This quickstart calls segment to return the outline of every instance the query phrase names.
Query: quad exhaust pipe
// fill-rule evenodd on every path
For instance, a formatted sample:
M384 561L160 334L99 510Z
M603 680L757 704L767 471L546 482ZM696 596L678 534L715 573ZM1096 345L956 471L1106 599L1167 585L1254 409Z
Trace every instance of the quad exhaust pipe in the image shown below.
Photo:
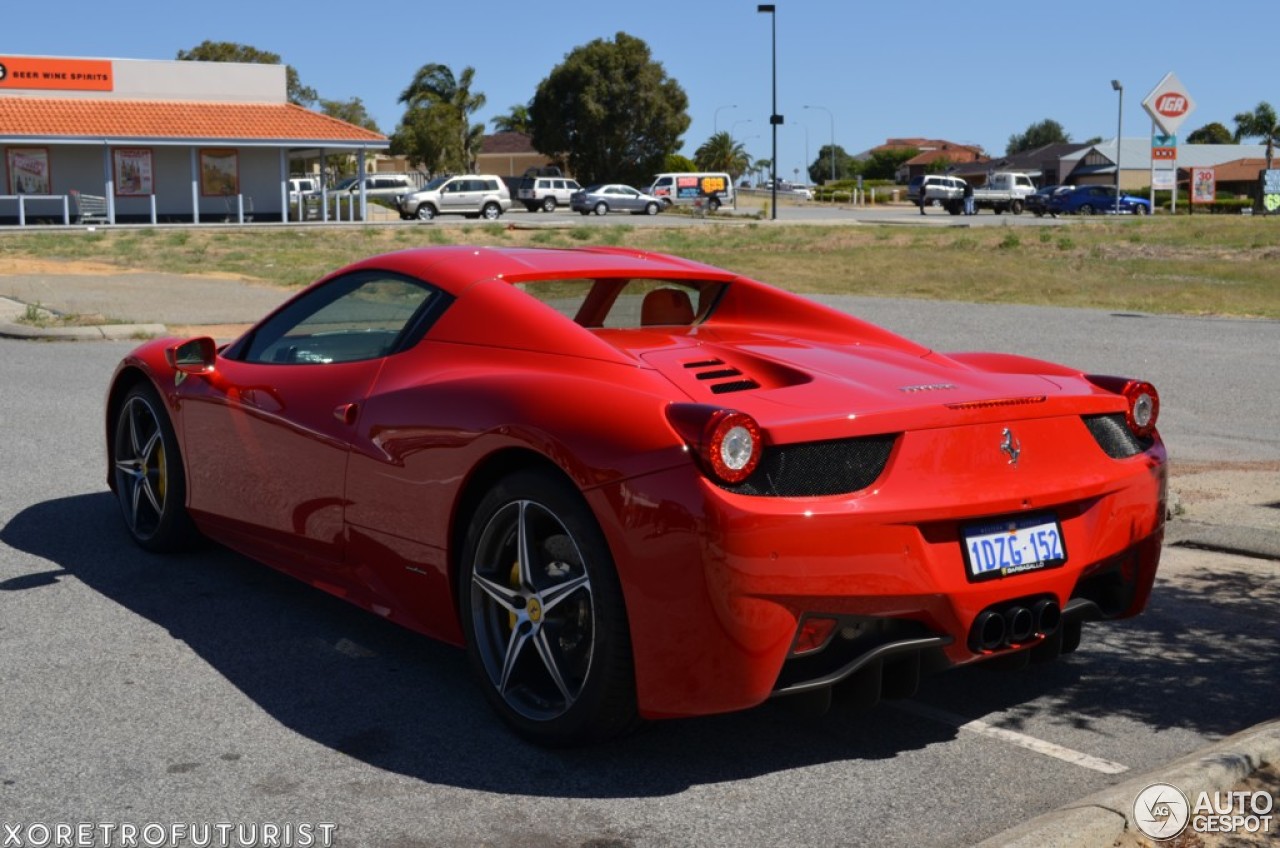
M1055 632L1061 624L1061 610L1055 599L1041 598L994 606L983 611L976 617L970 631L969 646L975 653L989 653L1005 648L1022 645L1036 638L1042 638Z

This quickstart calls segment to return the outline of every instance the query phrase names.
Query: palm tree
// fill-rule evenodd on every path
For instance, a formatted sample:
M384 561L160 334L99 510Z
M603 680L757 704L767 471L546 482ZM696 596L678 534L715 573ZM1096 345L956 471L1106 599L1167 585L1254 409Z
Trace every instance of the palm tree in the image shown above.
M485 94L470 92L476 70L468 65L456 79L449 66L437 63L423 65L417 72L412 81L399 97L399 102L407 104L411 108L437 109L446 111L454 128L457 151L449 150L445 158L445 163L454 165L465 171L473 170L476 153L483 135L483 124L471 125L470 116L486 104Z
M1266 146L1266 168L1271 171L1275 145L1280 136L1280 127L1275 109L1265 101L1260 103L1253 112L1244 112L1236 115L1233 119L1236 125L1234 139L1237 143L1243 138L1258 137L1264 139Z
M751 160L740 142L735 142L729 132L723 131L713 135L695 151L695 161L700 169L708 171L719 171L728 172L735 182L740 175L748 170Z
M527 104L516 104L511 107L508 114L494 117L490 120L495 132L518 132L530 135L531 129L531 120Z

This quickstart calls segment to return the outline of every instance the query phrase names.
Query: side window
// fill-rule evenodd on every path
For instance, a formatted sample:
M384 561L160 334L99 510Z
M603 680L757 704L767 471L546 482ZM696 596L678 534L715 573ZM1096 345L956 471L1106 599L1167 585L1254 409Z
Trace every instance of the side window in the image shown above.
M403 343L420 337L425 326L449 298L437 289L419 281L386 272L364 271L333 280L292 303L261 326L235 358L254 363L321 365L336 362L348 362L381 357L398 351Z

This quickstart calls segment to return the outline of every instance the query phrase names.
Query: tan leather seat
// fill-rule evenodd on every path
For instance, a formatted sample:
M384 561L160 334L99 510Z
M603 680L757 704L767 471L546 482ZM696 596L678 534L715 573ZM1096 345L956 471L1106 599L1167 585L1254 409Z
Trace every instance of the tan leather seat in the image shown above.
M694 311L689 296L684 290L665 288L660 288L647 293L642 301L641 314L641 324L645 326L654 325L690 325L694 320Z

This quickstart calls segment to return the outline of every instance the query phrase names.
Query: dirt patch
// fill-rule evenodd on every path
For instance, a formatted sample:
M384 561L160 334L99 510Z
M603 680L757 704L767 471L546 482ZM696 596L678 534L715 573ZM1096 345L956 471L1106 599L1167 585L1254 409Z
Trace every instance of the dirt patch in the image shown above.
M132 272L114 265L98 262L79 260L58 260L21 256L11 256L0 254L0 275L35 275L40 274L63 275L111 275Z

